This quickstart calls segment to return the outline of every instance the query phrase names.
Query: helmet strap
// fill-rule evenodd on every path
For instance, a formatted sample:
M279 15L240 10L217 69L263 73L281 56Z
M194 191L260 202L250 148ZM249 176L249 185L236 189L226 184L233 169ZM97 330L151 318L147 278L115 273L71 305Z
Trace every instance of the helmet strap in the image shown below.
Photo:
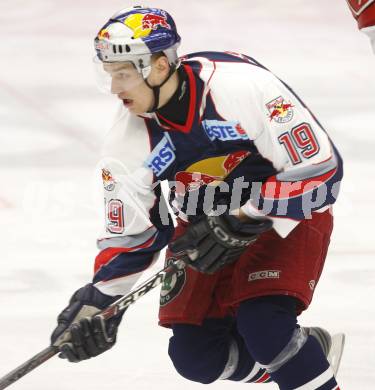
M153 92L154 99L154 103L151 109L146 112L148 113L152 113L156 111L159 105L160 91L161 87L168 81L173 74L176 69L175 65L173 63L170 67L169 72L166 78L160 85L156 86L151 86L146 78L144 80L146 84Z

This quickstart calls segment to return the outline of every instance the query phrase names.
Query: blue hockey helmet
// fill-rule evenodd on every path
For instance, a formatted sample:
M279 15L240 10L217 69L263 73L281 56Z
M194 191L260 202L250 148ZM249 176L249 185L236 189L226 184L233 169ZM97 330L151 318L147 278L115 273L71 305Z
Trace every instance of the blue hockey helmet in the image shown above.
M156 8L148 8L140 6L133 6L135 7L123 9L113 15L105 25L100 30L95 39L96 58L102 62L122 62L124 61L133 63L139 73L141 73L145 80L151 72L151 54L163 52L167 58L172 68L175 69L179 66L177 51L181 39L177 32L176 26L172 18L166 11Z

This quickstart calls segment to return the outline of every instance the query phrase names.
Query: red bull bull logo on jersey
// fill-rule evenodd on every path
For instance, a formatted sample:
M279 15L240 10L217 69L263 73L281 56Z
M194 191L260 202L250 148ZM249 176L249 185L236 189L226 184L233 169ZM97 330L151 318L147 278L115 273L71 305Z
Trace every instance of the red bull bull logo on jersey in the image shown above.
M251 153L248 151L238 151L228 155L208 158L197 162L191 165L184 171L178 172L175 177L176 183L176 192L178 195L182 195L186 192L197 190L202 186L207 185L215 186L221 182Z
M228 155L224 160L223 163L223 167L225 172L225 176L226 176L234 170L250 153L251 152L245 151L238 151Z
M167 22L166 16L151 13L143 14L139 13L135 13L130 15L125 19L124 24L131 29L134 33L133 37L134 39L147 37L151 34L151 32L156 30L160 27L171 29L171 26Z
M103 168L102 171L102 176L103 184L104 188L108 191L112 191L115 188L116 182L113 177L111 173L108 169Z
M181 194L199 189L202 185L208 185L214 182L221 182L221 177L212 176L198 172L194 172L180 171L175 175L176 183L176 193Z
M293 117L294 113L292 108L294 107L290 102L286 102L282 96L280 96L267 103L266 106L270 114L269 117L270 121L274 121L278 123L286 123L290 121Z

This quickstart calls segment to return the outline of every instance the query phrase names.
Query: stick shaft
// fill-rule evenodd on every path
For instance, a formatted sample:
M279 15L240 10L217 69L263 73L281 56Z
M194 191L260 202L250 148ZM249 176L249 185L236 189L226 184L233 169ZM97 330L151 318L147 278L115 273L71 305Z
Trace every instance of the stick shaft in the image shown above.
M2 390L9 386L34 369L45 362L52 357L58 353L58 348L56 347L50 346L37 354L27 361L0 379L0 390Z
M183 267L183 263L179 260L168 265L134 290L125 295L97 314L101 316L105 319L109 319L118 313L126 310L129 306L137 301L141 297L162 283L167 277L172 275L177 272L180 267ZM59 352L59 348L54 346L49 346L18 367L13 370L0 379L0 390L3 390L54 356ZM64 342L69 341L70 337L70 333L69 330L65 333Z
M172 262L163 269L154 275L149 279L143 283L137 288L129 293L125 295L110 305L105 309L98 314L107 320L122 311L125 311L129 306L137 301L141 297L159 285L163 283L166 278L176 273L180 269L184 267L185 263L181 260L177 260Z

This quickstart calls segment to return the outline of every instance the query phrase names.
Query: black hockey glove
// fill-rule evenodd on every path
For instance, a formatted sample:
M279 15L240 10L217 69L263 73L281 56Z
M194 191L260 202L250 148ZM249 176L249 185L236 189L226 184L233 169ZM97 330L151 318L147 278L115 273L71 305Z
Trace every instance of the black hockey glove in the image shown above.
M100 317L94 315L121 297L119 296L112 297L102 293L90 283L76 291L70 300L69 304L61 313L58 317L58 325L51 335L51 344L59 347L60 352L59 357L73 362L77 362L94 357L108 350L115 344L117 331L124 312L117 314L116 316L105 321ZM67 341L64 340L64 333L70 326L71 340Z
M182 255L182 259L190 266L198 271L208 274L212 274L227 265L237 260L240 256L257 238L262 233L272 228L272 221L268 220L253 220L248 223L241 222L238 218L227 213L217 216L206 216L201 218L189 225L185 233L174 241L169 244L170 251L178 255Z

